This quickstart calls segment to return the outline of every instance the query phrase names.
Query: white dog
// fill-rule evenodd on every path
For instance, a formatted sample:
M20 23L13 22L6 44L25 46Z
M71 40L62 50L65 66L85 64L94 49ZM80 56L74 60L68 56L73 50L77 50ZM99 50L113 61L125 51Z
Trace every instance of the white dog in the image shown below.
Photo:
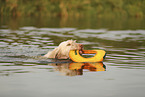
M80 50L81 51L83 47L83 45L81 44L76 43L76 40L69 40L65 41L59 44L59 46L53 50L48 52L45 56L44 54L44 57L49 58L64 59L68 59L69 58L69 54L70 50Z

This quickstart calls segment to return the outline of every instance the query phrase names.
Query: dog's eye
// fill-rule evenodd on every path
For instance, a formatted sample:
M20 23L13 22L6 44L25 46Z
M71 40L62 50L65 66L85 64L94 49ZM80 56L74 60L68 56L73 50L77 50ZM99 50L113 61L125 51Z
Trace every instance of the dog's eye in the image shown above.
M70 46L72 44L67 44L67 46Z

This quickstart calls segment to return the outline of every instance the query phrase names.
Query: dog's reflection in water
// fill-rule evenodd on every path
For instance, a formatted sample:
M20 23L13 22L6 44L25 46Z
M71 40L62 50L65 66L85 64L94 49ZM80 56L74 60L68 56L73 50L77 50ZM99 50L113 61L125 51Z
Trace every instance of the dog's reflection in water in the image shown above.
M89 70L91 72L105 71L106 70L106 66L102 63L52 63L48 65L55 66L55 70L60 72L62 74L66 76L70 76L83 75L83 69Z

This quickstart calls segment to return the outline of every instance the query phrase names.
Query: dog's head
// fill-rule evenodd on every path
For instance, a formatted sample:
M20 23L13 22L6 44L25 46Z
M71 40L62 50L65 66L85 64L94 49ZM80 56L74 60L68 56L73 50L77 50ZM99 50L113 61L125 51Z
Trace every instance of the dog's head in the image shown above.
M76 40L68 40L66 41L65 41L61 43L60 42L59 48L67 49L72 50L81 50L83 46L84 45L76 43Z
M59 44L58 48L57 49L58 52L57 53L56 58L61 59L65 59L69 58L69 54L70 50L82 50L83 46L82 44L76 43L76 40L69 40L65 41Z

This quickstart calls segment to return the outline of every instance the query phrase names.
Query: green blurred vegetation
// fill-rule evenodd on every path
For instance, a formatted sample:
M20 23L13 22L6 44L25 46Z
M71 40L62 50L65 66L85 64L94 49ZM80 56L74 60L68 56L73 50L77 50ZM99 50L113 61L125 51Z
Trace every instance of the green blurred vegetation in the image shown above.
M20 17L23 16L41 16L60 17L66 17L71 16L76 17L93 16L91 15L98 17L132 17L141 18L145 17L145 0L0 0L0 15L1 17L8 16Z

